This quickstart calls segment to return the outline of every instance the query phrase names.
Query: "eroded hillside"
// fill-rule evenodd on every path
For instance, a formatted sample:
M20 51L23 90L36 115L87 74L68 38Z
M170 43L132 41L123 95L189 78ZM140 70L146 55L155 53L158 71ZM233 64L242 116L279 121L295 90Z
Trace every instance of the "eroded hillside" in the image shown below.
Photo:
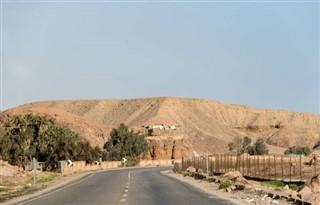
M22 112L28 111L49 114L77 131L87 139L95 144L100 142L106 140L111 128L117 126L123 122L136 130L140 130L142 125L158 125L162 124L170 126L175 125L180 127L175 131L159 133L161 135L172 135L179 136L190 141L193 150L201 154L207 151L218 153L223 153L227 152L227 144L237 137L249 136L254 139L261 137L265 139L270 145L271 151L282 152L284 148L295 145L312 147L319 142L320 124L320 115L277 110L262 110L240 105L228 105L220 102L198 99L190 99L165 97L163 98L151 98L124 100L93 100L71 101L52 101L32 103L21 106L2 113L1 116L5 116L7 113Z

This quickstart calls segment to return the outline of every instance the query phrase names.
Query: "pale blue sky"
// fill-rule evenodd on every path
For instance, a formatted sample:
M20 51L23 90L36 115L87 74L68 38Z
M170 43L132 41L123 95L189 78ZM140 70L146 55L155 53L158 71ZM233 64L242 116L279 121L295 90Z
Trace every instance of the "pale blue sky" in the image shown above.
M230 2L226 3L216 2L120 2L66 2L60 1L24 2L2 1L2 105L4 109L34 101L68 99L119 99L167 96L210 99L232 104L242 104L258 108L281 109L305 112L319 113L319 1L299 2Z

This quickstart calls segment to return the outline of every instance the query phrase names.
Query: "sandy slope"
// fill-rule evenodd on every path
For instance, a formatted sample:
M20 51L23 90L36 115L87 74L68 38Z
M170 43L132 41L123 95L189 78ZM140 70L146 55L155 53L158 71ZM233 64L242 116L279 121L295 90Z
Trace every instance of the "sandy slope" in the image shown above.
M230 105L219 102L200 99L191 99L168 97L162 98L150 98L123 100L86 100L64 101L52 101L32 103L9 110L1 114L3 117L6 113L25 112L28 110L32 112L45 113L54 117L58 117L61 122L67 124L95 144L107 138L111 127L117 126L122 122L136 129L140 129L141 125L154 125L158 124L177 125L181 127L175 134L181 135L192 139L193 143L193 148L200 153L206 151L207 149L211 152L227 152L227 143L231 141L236 137L248 135L253 138L263 137L271 146L271 150L282 152L283 148L277 147L286 147L296 145L313 147L319 140L320 126L320 115L278 110L262 110L240 105Z
M4 122L9 118L14 115L22 115L30 113L36 114L44 116L48 116L56 119L59 124L70 127L71 129L76 131L80 134L82 138L91 142L93 146L103 146L103 143L107 140L107 136L104 133L103 126L99 126L78 116L59 109L50 107L30 106L22 106L24 107L19 107L2 112L0 116L0 125Z

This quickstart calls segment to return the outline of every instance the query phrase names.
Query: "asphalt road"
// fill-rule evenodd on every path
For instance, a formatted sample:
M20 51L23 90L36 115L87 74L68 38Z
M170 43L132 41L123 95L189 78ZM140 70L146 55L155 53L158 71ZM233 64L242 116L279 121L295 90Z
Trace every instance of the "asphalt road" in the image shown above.
M134 205L177 205L181 204L186 205L190 204L201 205L211 204L218 205L230 205L235 203L217 198L216 196L207 194L185 183L167 176L160 173L160 171L170 169L170 168L159 167L155 168L129 169L112 170L91 174L81 180L37 197L18 204L31 205L63 205L90 205L94 204L103 205L107 204Z

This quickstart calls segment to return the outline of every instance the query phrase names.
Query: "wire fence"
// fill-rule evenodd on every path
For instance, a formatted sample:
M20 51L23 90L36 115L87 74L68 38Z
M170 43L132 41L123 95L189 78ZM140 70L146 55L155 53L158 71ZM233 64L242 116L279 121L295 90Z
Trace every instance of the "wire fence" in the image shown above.
M188 167L192 166L198 170L200 169L204 172L208 171L215 174L222 174L231 171L239 171L242 175L247 177L271 180L279 180L289 182L305 181L318 174L320 174L320 160L315 155L311 157L279 155L267 155L257 156L243 155L239 156L231 155L211 155L207 157L182 158L182 170L186 170Z

